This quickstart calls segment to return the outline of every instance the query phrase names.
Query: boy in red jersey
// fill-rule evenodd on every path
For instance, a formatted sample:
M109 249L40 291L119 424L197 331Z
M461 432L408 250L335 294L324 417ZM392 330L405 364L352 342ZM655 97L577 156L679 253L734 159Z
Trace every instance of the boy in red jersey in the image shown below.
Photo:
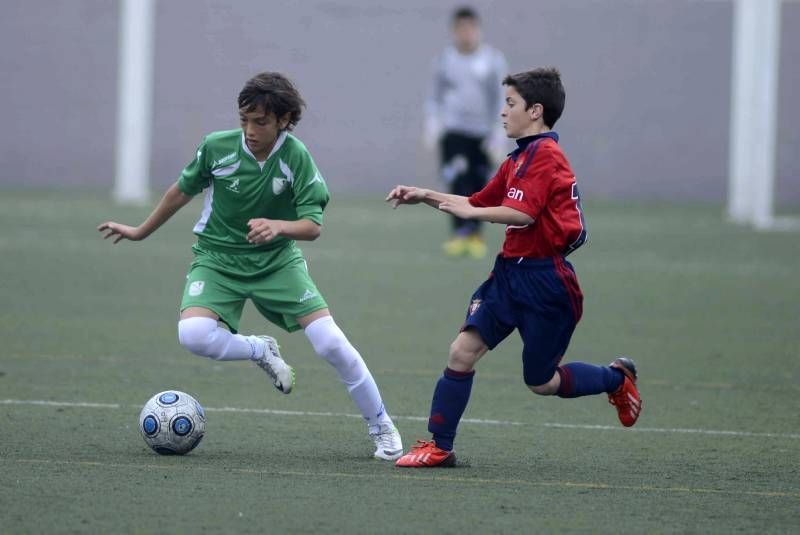
M506 237L489 278L474 292L461 331L450 347L448 364L434 391L428 426L434 439L420 442L396 462L398 467L454 466L456 460L453 446L457 425L468 403L477 361L489 350L494 348L516 328L523 339L523 370L525 382L534 393L569 398L606 393L623 426L632 426L638 418L641 408L635 364L630 358L618 357L607 367L577 362L560 365L575 327L581 317L583 297L574 270L565 257L583 244L587 236L576 180L569 163L558 144L558 134L551 130L564 108L565 94L558 69L540 68L506 77L504 81L506 97L501 115L507 136L517 140L518 148L512 152L485 188L469 197L441 193L421 188L398 185L386 197L393 205L425 203L444 212L463 218L506 224Z

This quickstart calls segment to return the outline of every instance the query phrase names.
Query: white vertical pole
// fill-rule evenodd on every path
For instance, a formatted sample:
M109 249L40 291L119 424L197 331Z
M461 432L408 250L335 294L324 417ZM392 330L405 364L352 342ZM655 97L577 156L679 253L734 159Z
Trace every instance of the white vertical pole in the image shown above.
M780 48L781 0L763 0L759 2L760 13L758 27L759 33L758 37L761 54L757 64L758 71L754 77L756 88L753 106L757 110L752 131L754 159L753 166L755 187L753 193L753 224L760 229L766 229L772 227L774 211L774 193L776 158L778 79Z
M754 88L752 74L757 57L754 45L754 23L757 17L757 2L752 0L734 0L733 7L732 72L729 159L728 217L736 223L747 223L750 219L750 158L748 142L749 126L752 120L752 107Z
M775 165L776 124L781 0L734 0L731 115L729 153L729 187L728 214L731 220L740 223L752 223L761 228L769 227L772 220Z
M118 95L115 186L113 196L117 202L139 204L147 202L149 195L149 180L152 109L152 89L154 17L154 0L120 0Z

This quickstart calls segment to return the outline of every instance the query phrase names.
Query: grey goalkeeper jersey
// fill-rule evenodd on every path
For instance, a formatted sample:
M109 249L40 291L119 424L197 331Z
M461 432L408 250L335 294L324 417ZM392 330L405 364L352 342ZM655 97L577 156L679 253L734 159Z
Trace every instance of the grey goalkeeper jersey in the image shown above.
M433 84L426 106L427 117L436 121L444 131L452 131L478 137L486 137L500 125L499 115L504 101L503 78L508 74L506 60L501 52L483 43L476 51L470 54L462 54L452 45L447 47L440 56L433 61Z

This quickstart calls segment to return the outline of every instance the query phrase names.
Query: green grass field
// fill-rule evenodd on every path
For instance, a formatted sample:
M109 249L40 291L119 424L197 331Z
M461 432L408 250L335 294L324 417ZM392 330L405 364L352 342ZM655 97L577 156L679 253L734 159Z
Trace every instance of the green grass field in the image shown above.
M277 333L247 305L242 331L276 334L298 374L297 391L286 397L274 390L264 373L248 363L218 363L190 355L176 343L177 308L191 252L191 227L201 207L197 200L145 243L110 245L93 228L106 218L137 224L148 210L116 207L99 194L0 192L0 532L487 532L798 532L800 523L800 235L758 233L723 224L719 207L585 202L591 242L572 257L586 295L584 315L566 358L605 364L620 353L636 358L645 410L636 427L623 430L604 396L574 400L535 397L523 384L517 334L482 360L456 446L463 465L453 469L403 471L372 458L366 429L332 370L314 356L303 334ZM447 229L444 217L422 206L392 211L378 199L333 199L321 241L303 246L311 271L338 321L370 365L407 446L427 435L425 421L433 388L472 291L488 272L492 260L446 260L438 251ZM208 410L206 437L197 450L184 457L160 457L147 449L136 427L140 407L153 393L172 387L193 393ZM499 247L503 228L490 228L492 247Z

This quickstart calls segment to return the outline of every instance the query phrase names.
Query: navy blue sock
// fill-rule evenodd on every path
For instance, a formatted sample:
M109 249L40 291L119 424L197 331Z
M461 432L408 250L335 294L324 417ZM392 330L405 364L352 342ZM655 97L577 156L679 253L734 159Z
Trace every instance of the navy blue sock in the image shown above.
M622 371L606 366L600 366L579 362L573 362L556 368L561 380L557 395L563 398L572 398L603 393L610 393L616 391L625 379Z
M433 396L428 426L428 430L433 434L433 438L439 448L448 451L452 450L457 427L469 400L475 372L459 372L446 368L443 374L438 381Z

